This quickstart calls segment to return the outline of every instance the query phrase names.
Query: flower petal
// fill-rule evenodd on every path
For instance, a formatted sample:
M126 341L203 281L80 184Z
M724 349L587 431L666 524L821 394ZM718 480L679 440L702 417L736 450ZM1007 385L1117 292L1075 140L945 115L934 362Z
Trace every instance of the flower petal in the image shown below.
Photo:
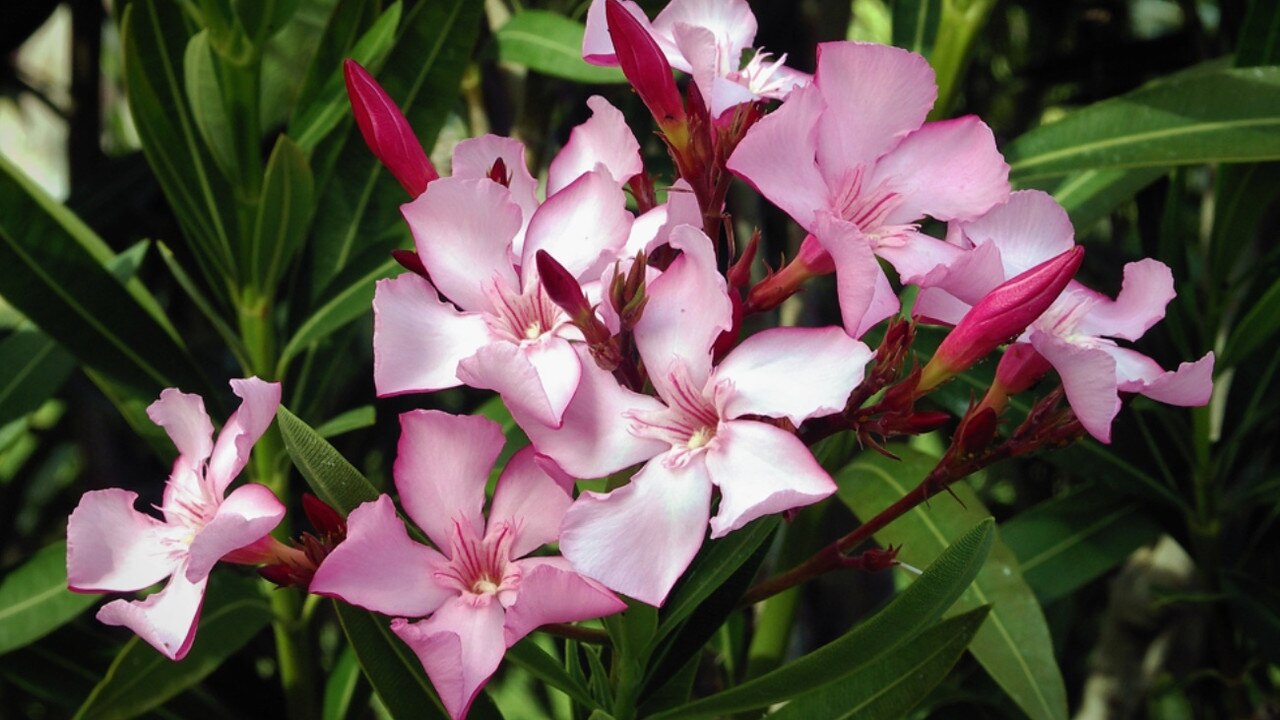
M185 393L173 388L166 388L147 409L147 414L153 422L164 428L178 450L181 460L185 459L189 466L196 467L208 458L213 448L213 427L205 408L203 398L198 395Z
M464 313L439 300L436 289L426 280L412 273L405 273L395 278L379 280L376 286L374 302L374 381L378 397L451 388L461 384L457 374L458 363L492 341L482 314Z
M775 328L751 335L726 356L714 371L721 417L730 419L749 414L787 418L797 426L810 417L826 415L843 410L850 394L863 379L865 367L873 355L866 345L852 338L840 328L832 326L819 328ZM719 387L726 386L722 398Z
M529 224L523 251L522 272L525 289L536 279L537 267L534 257L538 250L545 250L574 277L597 276L626 243L633 219L625 206L625 194L603 167L580 176L541 205Z
M854 224L827 214L819 214L814 233L815 237L831 256L836 268L837 294L845 330L853 337L858 337L883 317L875 317L883 312L883 302L875 304L877 287L882 281L883 273L873 253L868 239Z
M974 115L950 120L930 123L908 136L890 153L878 161L869 182L870 188L883 184L899 193L900 202L884 220L888 224L912 223L926 215L942 220L974 220L1009 197L1008 166L997 149L991 129Z
M523 413L517 408L512 408L513 417L528 436L538 451L550 457L567 472L578 478L598 478L645 460L667 449L669 445L655 440L636 437L629 432L624 412L655 412L664 409L662 403L653 397L636 393L620 386L611 373L600 368L582 345L575 349L579 356L582 370L577 392L565 411L560 428L553 428Z
M459 364L458 375L468 386L497 391L512 412L552 427L558 427L580 381L581 364L570 343L558 337L546 336L540 341L521 345L505 342L496 342L485 346Z
M739 143L727 162L727 168L740 177L807 230L814 231L814 212L831 207L830 191L816 162L818 122L825 108L821 94L816 86L806 86L795 90L779 108L754 124Z
M188 580L194 582L206 577L212 568L224 555L237 549L254 543L267 535L277 526L286 513L286 509L272 491L263 484L250 483L236 489L221 502L214 516L195 536L188 550L189 556L186 572Z
M1007 203L996 206L975 221L952 223L974 247L989 243L998 249L1003 273L1001 281L1015 276L1070 249L1074 243L1074 230L1067 212L1048 194L1038 190L1023 190L1011 194Z
M522 574L518 596L515 603L507 609L504 627L505 643L509 647L535 629L545 624L571 622L597 618L623 611L628 606L607 588L577 573L568 561L561 557L538 557L517 561Z
M509 177L507 185L511 192L511 198L522 211L522 228L528 223L539 203L537 196L537 181L529 172L524 145L513 138L488 134L459 141L452 153L452 177L475 179L488 178L497 160L501 159Z
M499 424L482 417L453 415L435 410L415 410L400 414L401 432L393 472L401 503L407 514L428 536L438 548L449 548L450 531L456 521L470 526L477 538L483 536L484 525L482 512L488 475L504 444L504 438Z
M606 0L593 0L587 12L582 50L583 59L588 63L601 66L618 66L618 62L614 45L608 31L605 8ZM649 21L643 10L632 0L621 0L623 7L635 17L644 26L651 29Z
M254 376L246 379L230 379L233 391L241 400L241 404L224 425L214 446L205 477L212 487L217 497L221 497L230 483L241 471L247 463L253 446L264 433L274 419L281 397L281 383L266 382Z
M207 577L193 583L185 578L185 569L179 564L165 588L142 599L131 601L120 599L104 605L97 613L97 619L107 625L127 627L162 654L172 660L181 660L188 652L193 642L203 601Z
M1167 404L1190 407L1202 406L1208 403L1212 395L1213 381L1214 354L1210 352L1195 362L1184 362L1174 371L1165 371L1152 359L1135 351L1116 347L1105 347L1117 363L1120 390L1124 392L1135 392Z
M1171 270L1163 263L1152 258L1125 264L1122 288L1115 301L1100 295L1080 324L1077 331L1088 335L1113 337L1134 341L1142 337L1146 331L1164 317L1166 306L1176 295Z
M512 243L522 224L522 215L509 190L488 179L465 179L453 177L436 180L415 200L400 207L413 235L418 253L434 284L447 298L466 311L481 311L489 306L483 287L497 277L511 287L517 286L513 266Z
M1040 354L1053 365L1060 377L1069 404L1084 428L1094 437L1104 443L1110 443L1111 425L1121 406L1117 388L1116 363L1107 351L1100 348L1077 345L1046 332L1034 331L1029 334L1031 343Z
M655 606L660 606L675 583L693 559L702 543L710 510L711 485L704 463L695 458L682 467L668 467L666 454L655 458L633 476L629 484L606 494L584 492L566 514L561 530L560 549L578 571L614 590Z
M309 592L339 599L350 604L384 614L422 617L434 611L457 592L434 581L433 572L447 563L443 555L435 550L410 539L390 497L384 494L374 501L364 503L351 512L347 520L348 536L322 561L310 584Z
M901 281L906 284L918 284L939 266L945 266L957 261L964 251L957 246L915 231L906 231L891 244L882 242L875 247L875 254L889 262L898 274Z
M541 455L541 463L534 447L525 447L515 454L507 464L498 481L490 508L488 525L492 527L502 522L508 522L518 530L510 550L511 557L519 558L558 538L560 525L564 514L572 502L573 478L565 473L547 457Z
M721 59L725 72L736 71L742 51L752 45L757 31L756 19L748 3L743 0L672 0L654 19L652 27L655 35L674 39L680 24L704 29L708 32L712 46Z
M617 185L621 186L643 170L639 144L620 111L600 95L592 95L586 102L592 113L592 117L571 131L569 140L548 167L547 196L552 196L580 176L595 169L601 163Z
M665 398L674 390L666 378L668 369L678 357L687 363L693 387L703 387L710 372L712 345L722 332L732 326L732 309L724 278L717 269L714 251L710 239L699 229L686 225L673 229L670 240L671 245L684 251L662 274L649 285L646 292L648 299L634 332L637 346L656 389Z
M823 499L836 492L836 485L805 446L795 435L761 422L739 420L722 423L706 457L707 470L711 479L720 489L721 499L717 514L710 521L713 538L719 538L760 517L808 505Z
M169 527L155 518L134 510L137 493L116 488L85 492L69 519L67 527L67 580L69 588L78 592L127 592L143 589L163 579L172 573L178 561L171 553L167 539L174 534Z
M462 598L444 604L430 619L411 624L402 619L392 620L391 630L414 650L446 709L454 720L464 717L484 684L496 670L506 650L503 631L504 611L498 602L474 604Z
M828 109L819 122L817 140L818 162L827 181L835 181L860 166L867 166L896 146L902 138L921 127L936 98L937 90L933 71L926 60L917 54L891 46L856 42L832 42L819 45L815 82Z

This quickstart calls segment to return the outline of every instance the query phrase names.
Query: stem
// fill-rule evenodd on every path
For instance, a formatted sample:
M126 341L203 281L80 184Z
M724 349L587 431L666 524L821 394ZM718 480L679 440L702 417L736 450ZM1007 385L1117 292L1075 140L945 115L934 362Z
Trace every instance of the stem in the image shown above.
M611 641L607 632L598 629L584 627L563 623L555 623L541 626L539 630L555 636L586 643L602 645L610 645Z

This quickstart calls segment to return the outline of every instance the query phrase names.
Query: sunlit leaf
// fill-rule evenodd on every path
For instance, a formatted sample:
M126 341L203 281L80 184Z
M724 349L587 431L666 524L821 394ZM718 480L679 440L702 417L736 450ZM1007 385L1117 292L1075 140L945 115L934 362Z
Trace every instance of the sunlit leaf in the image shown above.
M499 58L503 61L525 66L537 72L577 82L598 84L611 83L626 83L620 68L591 65L582 59L582 45L585 28L583 24L551 11L539 10L526 10L513 16L496 33Z

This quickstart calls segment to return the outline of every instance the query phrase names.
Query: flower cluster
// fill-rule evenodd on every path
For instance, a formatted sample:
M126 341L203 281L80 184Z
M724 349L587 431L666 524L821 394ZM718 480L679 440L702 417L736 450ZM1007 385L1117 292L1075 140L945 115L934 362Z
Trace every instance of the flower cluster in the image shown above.
M1136 393L1179 406L1204 404L1211 390L1212 354L1169 372L1116 340L1136 340L1161 318L1174 293L1170 270L1154 259L1130 263L1114 300L1073 280L1082 259L1065 212L1043 192L1010 192L1008 170L989 128L976 116L926 123L938 91L928 62L905 50L853 41L822 44L813 77L751 48L756 22L744 0L675 0L651 22L635 3L594 0L582 52L589 62L619 65L652 113L681 177L657 193L622 113L600 96L549 167L542 192L516 140L488 135L457 144L448 178L437 173L394 103L362 68L348 60L347 85L362 136L412 198L402 207L416 250L395 255L409 272L378 283L374 303L374 382L381 397L465 386L496 391L532 444L507 462L484 517L486 480L504 442L498 426L487 420L422 410L404 414L394 476L400 505L434 547L412 540L389 495L359 507L301 554L268 538L284 509L267 488L249 483L222 498L278 403L279 387L254 379L232 382L245 401L215 445L199 398L168 390L150 410L181 451L162 504L163 522L133 510L135 495L118 489L88 493L70 520L68 568L74 590L132 592L169 577L168 588L139 602L113 601L98 614L104 622L128 626L174 659L190 647L205 577L218 559L275 566L268 577L395 617L390 628L416 652L451 715L461 717L511 645L539 626L602 617L627 607L614 593L661 606L704 544L764 516L792 511L828 498L837 487L809 449L819 439L846 430L870 440L934 430L948 419L915 404L939 385L1005 345L993 386L961 422L956 442L967 468L996 442L996 418L1011 397L1055 370L1071 410L1041 407L992 459L1087 433L1105 442L1124 395ZM775 271L753 273L757 244L726 254L724 191L734 176L746 182L809 233L793 260ZM834 273L842 325L774 328L746 334L744 318L769 312L815 277ZM898 294L879 260L920 293L909 313L916 321L955 327L922 369L908 362L914 325L895 319L875 352L860 338L900 311ZM603 479L607 491L575 493L576 480ZM925 220L947 224L943 238L921 231ZM691 75L682 95L671 68ZM533 553L553 542L561 554Z

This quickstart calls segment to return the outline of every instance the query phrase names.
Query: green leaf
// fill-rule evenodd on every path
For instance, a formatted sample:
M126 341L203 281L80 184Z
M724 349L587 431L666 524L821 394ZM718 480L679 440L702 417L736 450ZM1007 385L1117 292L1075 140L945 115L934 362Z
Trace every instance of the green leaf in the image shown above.
M929 58L937 33L942 11L943 0L894 0L893 5L893 45L906 49Z
M956 612L983 605L992 604L991 620L979 631L970 649L989 674L1029 716L1040 718L1067 718L1066 689L1054 656L1052 642L1043 613L1029 585L1023 580L1013 553L997 538L987 562L957 605ZM929 563L954 539L989 513L966 483L960 481L951 486L960 503L942 495L924 507L916 507L874 535L881 545L902 545L898 559L916 566ZM866 453L836 476L840 497L859 518L870 519L915 488L936 463L936 459L907 446L894 446L889 449L903 459L899 462L875 453Z
M315 429L316 433L325 439L375 425L376 419L376 413L373 405L364 405L344 412L330 419Z
M1159 167L1143 167L1133 169L1087 170L1075 173L1063 179L1055 186L1050 184L1052 196L1067 210L1074 227L1081 231L1106 217L1123 203L1131 199L1135 194L1167 173L1167 169Z
M239 164L234 135L237 131L234 127L225 105L223 89L218 78L217 60L210 45L208 30L202 30L191 37L186 47L183 64L186 96L191 106L191 116L215 163L227 179L234 181L242 177L243 171Z
M0 655L35 641L74 618L99 599L99 595L74 593L67 589L65 542L58 542L39 551L23 564L6 574L0 582Z
M1155 539L1160 534L1160 527L1144 512L1141 502L1093 487L1085 487L1062 497L1051 499L1017 515L1000 526L1002 538L1017 557L1023 577L1043 604L1066 596L1124 561L1133 551Z
M55 342L35 327L24 324L0 342L0 367L6 368L0 379L0 426L33 412L60 388L76 367L75 359Z
M263 189L254 230L251 258L250 276L256 287L265 292L271 290L284 273L288 264L303 243L314 207L314 191L311 171L305 154L288 136L281 134L278 139L267 164Z
M325 684L322 720L343 720L348 717L360 684L361 673L356 654L349 644L341 652Z
M1222 354L1221 367L1231 367L1239 365L1260 349L1274 347L1272 340L1280 330L1280 284L1279 278L1269 288L1231 332L1226 348Z
M347 277L362 277L372 286L371 270L385 264L389 250L407 235L398 209L405 196L398 183L380 167L353 125L349 127L334 171L321 191L314 236L308 255L311 260L311 303L346 293L346 285L330 288L335 278L348 271ZM405 13L402 32L376 79L401 108L425 148L431 148L449 112L478 34L484 5L473 0L442 0L416 4Z
M218 173L209 171L214 161L204 148L188 108L182 82L184 49L191 34L178 6L171 2L156 0L137 0L126 7L122 23L123 71L129 105L146 157L212 287L225 287L224 278L235 278L237 272L230 239L236 228L234 204L229 184Z
M1085 107L1060 120L1024 134L1004 149L1011 171L1011 181L1022 183L1038 178L1086 170L1155 167L1212 162L1241 162L1280 159L1280 67L1219 69L1185 73L1152 83L1128 94Z
M447 714L414 652L390 631L388 618L335 601L333 605L343 630L358 659L361 670L394 718L448 718Z
M905 590L877 613L832 642L778 669L725 691L654 716L654 719L717 717L768 706L833 682L864 666L874 664L879 656L913 637L936 620L961 597L982 568L993 545L994 522L986 518L954 542Z
M559 689L576 702L590 709L602 709L601 705L591 696L589 691L573 678L564 668L561 663L537 645L533 638L527 637L506 650L505 659L520 667L534 677L552 687Z
M296 356L357 319L371 313L376 281L396 275L403 268L393 260L388 259L365 274L340 285L298 328L283 349L278 367L278 375L283 376L283 371Z
M100 239L0 156L0 268L0 295L87 366L114 380L151 394L171 385L204 390L204 382L189 355L143 303L103 266L112 256Z
M277 410L277 421L286 449L296 466L319 498L345 515L349 513L362 503L376 500L379 494L376 488L330 444L313 429L282 405Z
M542 10L526 10L515 15L496 32L498 54L501 61L525 66L536 72L577 82L594 84L625 83L626 79L619 68L595 66L584 61L581 55L585 26L581 23L554 12Z
M197 308L206 318L230 351L235 355L242 367L250 367L248 355L243 343L237 332L232 329L193 279L180 264L171 249L164 242L158 242L157 246L160 256L178 284Z
M328 10L327 19L308 61L307 68L301 81L287 126L290 135L296 139L301 137L299 118L312 110L324 88L332 78L341 76L342 61L351 54L351 50L358 38L370 28L380 12L378 0L337 0Z
M812 693L798 697L778 711L767 716L776 720L827 718L834 720L863 720L900 718L927 696L930 690L945 678L988 616L989 606L982 606L936 624L909 641L880 656L875 663L868 663L839 681Z
M257 580L224 573L217 573L211 576L195 641L188 655L180 662L172 662L136 636L126 642L105 675L76 713L76 720L103 720L132 717L157 707L169 699L198 683L247 643L271 621L272 612Z
M342 63L335 60L323 85L315 91L315 97L307 99L304 106L302 97L289 123L290 133L295 136L299 147L306 152L313 150L349 113L349 102L347 97ZM402 14L402 4L398 0L389 6L369 29L343 57L349 57L371 71L376 71L391 49ZM335 19L340 11L354 12L354 3L341 3L335 11Z

